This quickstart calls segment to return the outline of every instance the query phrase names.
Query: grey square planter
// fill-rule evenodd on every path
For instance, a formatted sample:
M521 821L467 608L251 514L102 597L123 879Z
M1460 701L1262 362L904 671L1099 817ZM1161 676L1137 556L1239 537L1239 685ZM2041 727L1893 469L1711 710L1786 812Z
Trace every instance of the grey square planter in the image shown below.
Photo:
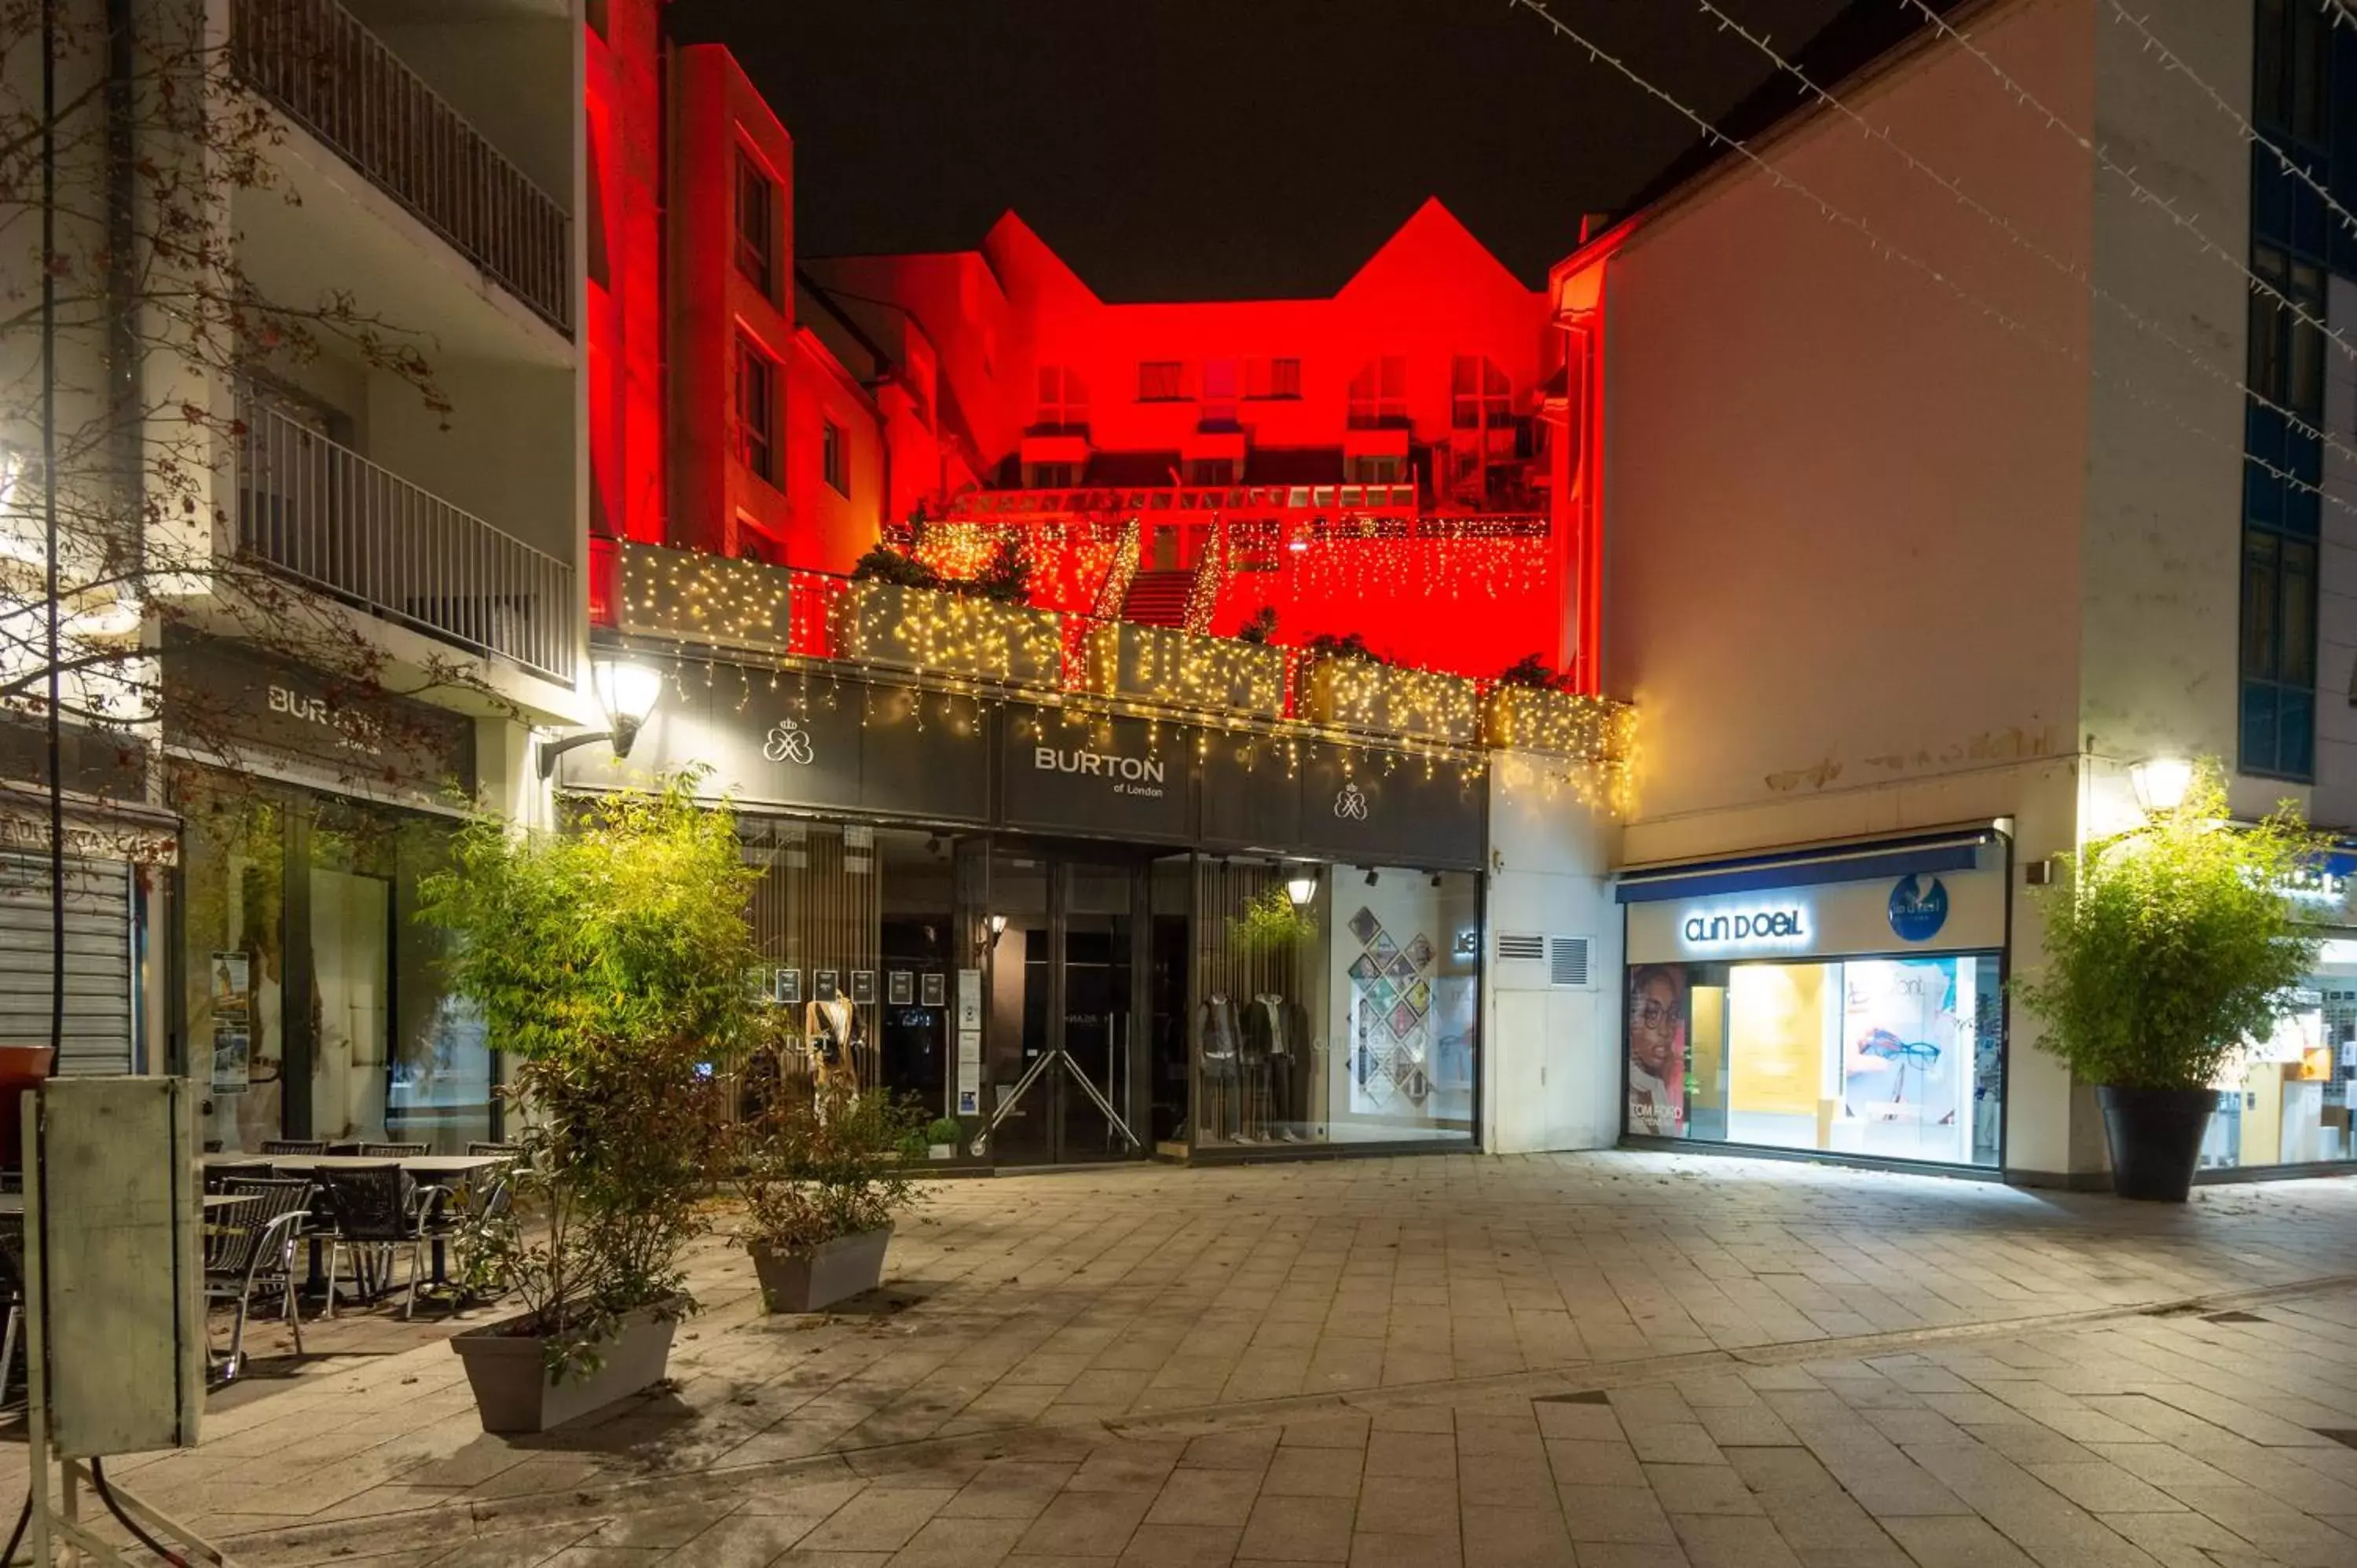
M677 1322L676 1309L648 1307L628 1315L618 1336L604 1345L598 1369L552 1383L546 1374L542 1338L510 1332L517 1318L463 1331L448 1342L464 1363L485 1432L508 1434L540 1433L640 1391L663 1380Z
M892 1226L834 1239L805 1253L780 1253L757 1242L749 1245L761 1287L765 1312L775 1314L808 1313L877 1288L880 1283Z

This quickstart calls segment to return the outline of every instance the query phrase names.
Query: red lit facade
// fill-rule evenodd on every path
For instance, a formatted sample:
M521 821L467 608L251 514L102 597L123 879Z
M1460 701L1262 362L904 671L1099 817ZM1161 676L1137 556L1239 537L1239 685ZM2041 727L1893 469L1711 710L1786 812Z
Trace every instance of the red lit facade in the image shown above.
M1106 303L1012 212L967 252L802 260L793 253L791 140L724 48L664 45L657 0L614 0L589 63L596 222L591 311L594 457L603 532L830 573L845 573L884 530L921 513L945 567L980 561L1009 532L1025 542L1039 605L1231 634L1272 607L1279 643L1354 634L1399 662L1484 676L1532 653L1590 683L1593 478L1579 468L1588 407L1566 371L1565 332L1544 294L1525 288L1437 201L1427 201L1342 287L1325 298L1143 304Z

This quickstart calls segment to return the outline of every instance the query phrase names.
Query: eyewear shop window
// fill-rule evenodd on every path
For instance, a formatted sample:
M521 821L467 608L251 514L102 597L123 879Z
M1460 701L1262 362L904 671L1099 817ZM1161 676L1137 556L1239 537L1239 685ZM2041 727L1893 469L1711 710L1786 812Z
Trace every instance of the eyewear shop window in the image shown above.
M493 1135L491 1058L479 1019L440 988L441 934L415 919L417 883L442 865L448 832L442 821L306 793L228 785L193 788L188 800L181 918L185 1069L203 1090L203 1139L225 1151L252 1152L268 1139L417 1142L445 1153Z
M2003 1059L2000 954L2002 870L1970 868L1790 889L1631 903L1627 999L1627 1132L1632 1134L1993 1167L2000 1162Z
M1313 876L1306 867L1200 858L1195 862L1194 1144L1199 1147L1244 1147L1321 1143L1470 1142L1475 1111L1480 936L1478 882L1473 875L1337 865Z
M2342 936L2325 940L2318 970L2292 996L2292 1005L2266 1041L2250 1043L2229 1069L2200 1155L2203 1168L2244 1168L2343 1161L2357 1157L2351 1129L2350 1091L2357 1072L2357 939Z

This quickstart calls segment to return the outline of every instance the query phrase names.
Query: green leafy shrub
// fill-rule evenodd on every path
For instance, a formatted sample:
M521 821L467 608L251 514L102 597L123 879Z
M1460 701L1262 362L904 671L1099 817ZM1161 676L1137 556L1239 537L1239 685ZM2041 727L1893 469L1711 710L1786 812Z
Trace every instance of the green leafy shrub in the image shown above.
M877 1089L861 1094L838 1079L810 1095L782 1095L737 1128L734 1142L739 1189L748 1210L739 1242L787 1253L804 1253L831 1240L881 1229L917 1199L908 1159L924 1156L922 1113Z
M546 1338L552 1380L589 1369L623 1315L644 1308L692 1311L678 1257L706 1224L700 1199L721 1155L716 1066L732 1059L754 1025L743 974L758 959L746 913L755 874L743 865L731 813L695 801L694 770L665 778L653 794L622 793L580 804L566 832L528 832L486 819L458 835L449 868L421 884L421 917L456 938L447 972L450 988L479 1007L493 1045L520 1058L504 1095L522 1154L511 1178L519 1201L509 1215L479 1222L463 1240L466 1267L516 1290L526 1310L517 1330Z
M944 586L944 581L934 569L913 556L879 541L862 554L855 564L852 575L855 581L875 581L909 588L938 590Z
M2195 1089L2215 1082L2245 1040L2266 1036L2286 1007L2286 993L2313 969L2319 946L2311 923L2283 889L2326 847L2288 801L2255 827L2229 826L2222 769L2204 761L2178 809L2155 814L2144 827L2058 858L2059 877L2038 894L2045 925L2043 969L2012 983L2013 995L2047 1026L2040 1046L2062 1058L2083 1082L2126 1088Z
M1229 919L1230 945L1240 955L1281 954L1316 937L1317 920L1308 910L1295 907L1284 884L1275 882L1247 900L1241 915Z
M963 1130L960 1122L953 1118L942 1117L929 1123L924 1131L924 1141L931 1145L947 1144L954 1146L962 1141Z
M1564 691L1571 689L1570 675L1556 671L1547 664L1540 654L1531 653L1502 671L1496 679L1500 686L1544 691Z
M1265 605L1258 609L1236 633L1237 640L1258 646L1265 646L1271 642L1276 630L1278 617L1275 606Z
M1342 635L1322 633L1311 638L1305 646L1309 654L1317 658L1383 664L1390 661L1372 650L1361 633L1353 632Z

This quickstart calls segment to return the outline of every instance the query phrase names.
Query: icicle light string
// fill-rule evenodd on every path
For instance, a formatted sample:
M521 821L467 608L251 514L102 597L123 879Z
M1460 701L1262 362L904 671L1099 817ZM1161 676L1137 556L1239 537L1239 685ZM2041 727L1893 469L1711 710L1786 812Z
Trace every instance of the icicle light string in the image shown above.
M2281 170L2309 188L2352 234L2357 234L2357 217L2335 199L2330 190L2275 142L2266 136L2225 98L2151 31L2147 18L2132 15L2119 0L2107 0L2115 21L2132 28L2144 40L2143 53L2157 57L2165 69L2180 75L2233 123L2243 142L2261 148L2276 161ZM2331 0L2323 0L2324 9L2337 23L2351 16Z
M2058 343L1969 291L1946 272L1891 242L1868 223L1839 208L1739 140L1718 130L1708 119L1636 71L1633 68L1553 15L1541 0L1508 0L1511 6L1534 12L1562 38L1695 125L1709 144L1729 149L1766 175L1775 188L1787 190L1816 208L1823 218L1855 232L1878 254L1905 263L2007 331L2082 367L2092 381L2116 385L2126 398L2167 417L2182 431L2212 446L2237 452L2244 461L2289 487L2317 497L2320 502L2357 515L2357 506L2325 492L2319 486L2196 424L2170 407L2093 366L2083 354Z
M2269 298L2316 330L2346 355L2357 360L2357 348L2252 269L2236 252L2212 240L2200 225L2198 219L2179 209L2173 199L2161 197L2136 178L2134 172L2113 158L2106 148L2075 127L2013 78L1969 37L1959 31L1925 0L1900 0L1924 16L1933 28L1979 61L2021 106L2045 117L2049 124L2090 155L2098 166L2119 179L2136 199L2162 213L2205 254L2213 256L2240 273L2249 289Z
M1887 125L1878 126L1814 81L1807 72L1777 50L1764 36L1753 33L1711 0L1696 0L1700 11L1717 21L1721 31L1735 34L1781 70L1795 79L1817 102L1854 124L1870 138L1879 142L1913 172L1922 176L2019 249L2084 287L2092 297L2111 306L2136 328L2175 349L2209 378L2285 419L2303 436L2317 440L2356 461L2357 449L2318 424L2261 393L2097 283L2084 268L2046 249L1997 212L1965 192L1957 178L1943 174L1896 141Z

